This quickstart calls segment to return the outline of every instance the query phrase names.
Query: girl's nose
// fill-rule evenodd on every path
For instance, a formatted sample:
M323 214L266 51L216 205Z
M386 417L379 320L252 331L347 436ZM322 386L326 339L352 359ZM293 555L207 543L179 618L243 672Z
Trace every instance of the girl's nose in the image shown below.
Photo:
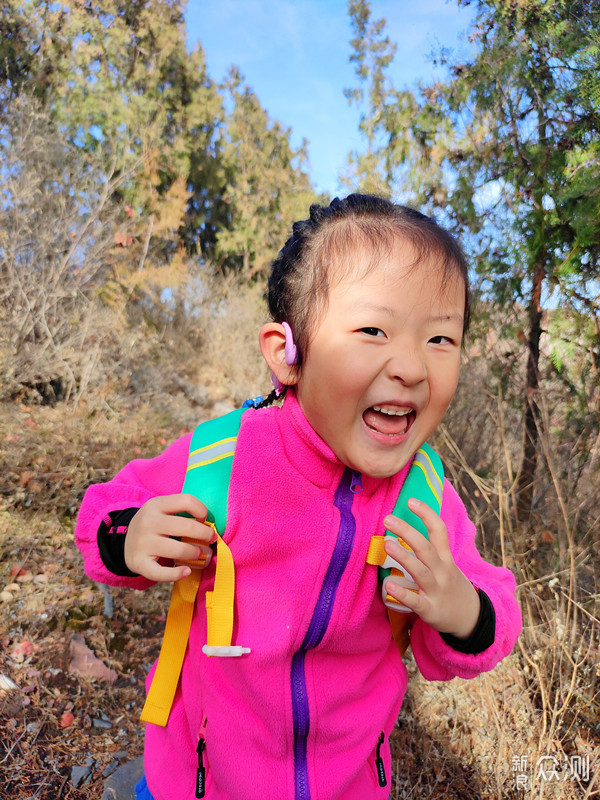
M417 350L410 350L403 347L390 362L390 366L392 377L399 380L405 385L415 385L426 379L427 375L426 365L421 353Z

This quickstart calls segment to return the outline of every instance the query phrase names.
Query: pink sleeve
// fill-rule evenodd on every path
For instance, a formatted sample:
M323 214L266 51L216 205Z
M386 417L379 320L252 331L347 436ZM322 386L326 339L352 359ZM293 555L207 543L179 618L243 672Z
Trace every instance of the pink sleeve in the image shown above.
M85 573L93 580L112 585L144 589L153 584L143 577L130 577L116 576L105 567L100 556L97 543L97 532L102 521L110 512L130 508L139 508L152 497L179 493L183 486L191 437L191 433L175 441L158 457L151 459L137 459L129 463L109 482L90 486L84 496L75 527L75 541L83 556Z
M482 589L491 600L496 616L495 640L489 648L476 655L460 653L444 642L439 633L421 620L417 618L411 631L411 645L417 665L425 678L429 680L448 680L454 677L471 678L494 668L499 661L510 654L520 633L522 624L521 612L515 596L515 579L510 570L487 563L480 555L475 546L475 527L468 517L465 507L450 483L445 480L441 516L448 529L450 547L457 565L476 587Z

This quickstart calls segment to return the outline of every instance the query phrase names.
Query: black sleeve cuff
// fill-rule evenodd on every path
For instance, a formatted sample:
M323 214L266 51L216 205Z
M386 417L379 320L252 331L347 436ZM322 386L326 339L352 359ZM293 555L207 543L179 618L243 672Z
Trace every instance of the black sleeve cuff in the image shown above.
M124 553L125 536L129 525L138 508L128 508L123 510L110 512L103 520L99 527L97 534L97 540L100 556L106 568L115 575L125 577L137 577L137 574L128 569L125 562Z
M481 605L479 618L474 630L470 636L464 640L447 633L440 633L443 640L454 649L461 653L476 655L482 652L492 645L495 639L496 620L495 611L491 601L487 595L483 590L477 589Z

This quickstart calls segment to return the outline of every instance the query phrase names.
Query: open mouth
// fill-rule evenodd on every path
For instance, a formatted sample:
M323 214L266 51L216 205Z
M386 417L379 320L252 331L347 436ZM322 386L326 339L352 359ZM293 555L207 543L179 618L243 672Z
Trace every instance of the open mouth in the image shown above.
M363 414L363 419L366 425L374 431L380 434L391 436L405 434L411 427L416 417L416 413L413 408L405 406L384 405L369 407Z

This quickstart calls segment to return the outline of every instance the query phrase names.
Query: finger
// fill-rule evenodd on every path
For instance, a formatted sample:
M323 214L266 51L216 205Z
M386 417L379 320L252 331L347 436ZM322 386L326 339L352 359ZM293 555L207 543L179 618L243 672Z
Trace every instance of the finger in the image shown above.
M165 566L152 559L148 559L144 564L139 574L154 582L174 582L186 577L191 573L191 568L185 565Z
M428 548L426 544L428 540L438 554L444 553L449 550L448 538L446 525L438 514L427 504L414 498L410 498L407 503L410 510L421 519L427 530L428 539L408 523L392 515L385 516L384 523L387 529L404 539L415 552L425 555Z
M186 565L195 569L205 569L210 563L214 554L212 547L200 545L197 549L199 551L197 556L193 558L175 559L175 564L180 565Z
M159 541L156 545L156 552L152 553L155 558L163 558L180 561L195 561L199 559L202 552L202 546L191 540L183 541L173 538L160 537Z
M417 563L418 558L413 550L402 540L387 534L384 538L384 549L387 554L396 561L408 569L409 566Z
M189 517L173 516L163 514L160 523L160 533L164 536L183 538L196 541L200 544L209 544L216 540L216 533L212 527Z
M385 537L384 546L386 553L400 565L405 573L412 578L414 582L424 589L430 586L431 582L431 571L430 567L422 562L414 552L404 544L404 546L392 536Z
M423 607L423 600L419 591L400 586L396 578L390 577L385 582L385 591L401 604L418 613Z
M415 498L410 498L407 503L410 510L421 519L428 531L429 535L429 540L434 546L438 552L449 549L447 529L445 524L438 513L432 509L429 505Z
M384 519L385 528L396 536L398 540L409 553L412 552L421 560L426 561L428 552L431 548L427 539L422 533L414 528L407 522L399 518L392 515L388 515Z
M193 518L201 522L205 521L208 512L206 506L197 498L193 495L185 493L183 494L169 495L165 495L155 498L156 508L163 513L172 515L180 513L187 513Z

